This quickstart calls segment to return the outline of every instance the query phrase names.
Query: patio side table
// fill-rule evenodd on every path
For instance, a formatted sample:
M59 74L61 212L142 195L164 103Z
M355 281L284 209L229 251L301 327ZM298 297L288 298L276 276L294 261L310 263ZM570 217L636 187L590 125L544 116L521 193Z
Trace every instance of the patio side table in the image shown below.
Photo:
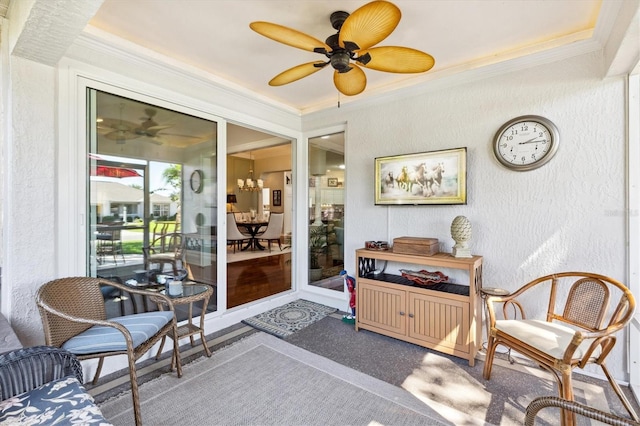
M509 294L509 291L501 288L489 287L481 287L480 290L484 305L487 340L487 342L482 342L482 348L486 354L486 349L485 343L488 344L489 332L490 334L489 326L488 313L486 304L486 300L488 296L504 296ZM512 364L516 361L511 357L511 348L509 348L506 353L510 363ZM497 354L501 352L496 351Z
M206 343L204 331L204 319L209 300L213 292L213 287L205 284L189 283L184 283L183 288L182 295L173 296L169 295L165 289L160 292L169 296L174 305L188 305L188 312L187 323L178 326L177 332L178 334L177 339L183 338L188 336L190 338L191 346L195 346L194 335L200 334L201 341L207 356L210 357L211 353ZM193 324L193 302L203 301L203 306L200 317L200 325ZM158 360L161 354L166 338L162 338L156 357ZM164 303L158 303L158 309L164 310ZM172 332L168 333L171 338L176 339ZM174 368L175 359L172 359L172 368Z

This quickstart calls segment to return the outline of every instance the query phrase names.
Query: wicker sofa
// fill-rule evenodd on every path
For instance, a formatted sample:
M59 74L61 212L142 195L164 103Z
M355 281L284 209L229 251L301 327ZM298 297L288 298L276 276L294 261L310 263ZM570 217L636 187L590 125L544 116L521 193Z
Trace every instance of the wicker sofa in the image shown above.
M109 425L91 396L84 390L82 367L75 356L63 349L47 346L36 346L11 351L0 355L0 424L74 424L79 423L101 425Z

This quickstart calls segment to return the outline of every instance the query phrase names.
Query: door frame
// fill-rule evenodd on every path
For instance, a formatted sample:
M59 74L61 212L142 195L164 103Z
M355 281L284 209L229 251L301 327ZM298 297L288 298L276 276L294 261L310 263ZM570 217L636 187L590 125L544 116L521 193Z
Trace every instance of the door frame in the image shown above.
M628 231L628 286L638 302L640 298L640 71L638 67L628 76L627 83L627 195L628 203L626 211ZM640 352L633 349L640 347L640 313L637 309L628 329L627 353L629 377L629 385L636 400L640 401Z

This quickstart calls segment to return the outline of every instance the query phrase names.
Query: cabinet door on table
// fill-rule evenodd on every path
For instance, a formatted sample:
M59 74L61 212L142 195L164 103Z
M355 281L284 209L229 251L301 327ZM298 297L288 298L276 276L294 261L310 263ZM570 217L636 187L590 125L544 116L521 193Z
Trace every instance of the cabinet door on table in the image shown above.
M468 335L469 325L469 303L455 300L449 300L432 296L410 292L408 309L409 325L408 335L412 338L432 343L434 349L443 348L453 349L465 352L469 351L468 347L469 339Z
M359 323L373 326L397 334L406 335L406 291L388 288L361 282L358 287L357 315Z

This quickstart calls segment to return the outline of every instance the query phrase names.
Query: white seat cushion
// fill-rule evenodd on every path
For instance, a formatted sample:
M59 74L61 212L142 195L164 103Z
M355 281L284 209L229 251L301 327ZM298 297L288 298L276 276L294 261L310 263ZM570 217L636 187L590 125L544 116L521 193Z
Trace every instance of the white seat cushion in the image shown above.
M562 359L565 351L567 347L570 343L575 333L574 329L556 322L550 322L539 320L496 320L496 328L500 331L517 339L557 359ZM582 358L594 339L586 339L580 345L574 353L573 359ZM591 356L598 356L600 352L599 347Z

